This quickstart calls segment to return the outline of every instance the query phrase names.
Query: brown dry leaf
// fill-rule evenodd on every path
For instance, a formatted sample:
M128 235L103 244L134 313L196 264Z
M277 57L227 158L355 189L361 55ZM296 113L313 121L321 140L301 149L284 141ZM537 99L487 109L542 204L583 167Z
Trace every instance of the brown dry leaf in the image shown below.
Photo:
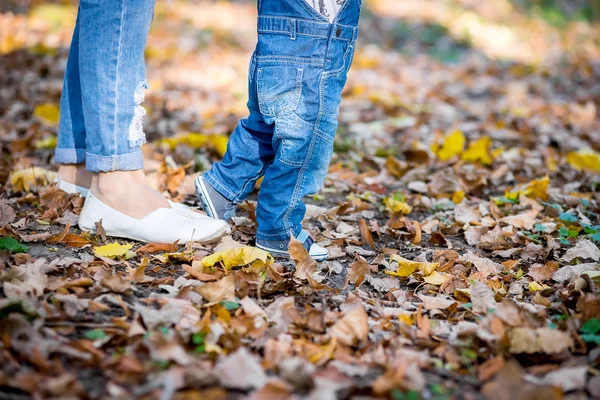
M581 239L576 243L574 247L569 248L565 254L562 258L565 262L570 262L575 259L578 258L582 260L587 260L600 261L600 250L594 243L589 240L585 239Z
M131 283L125 278L119 274L116 273L108 277L104 278L100 281L101 286L106 288L113 292L118 293L126 293L132 290Z
M463 260L469 262L474 265L483 278L487 277L491 275L497 275L503 270L503 266L489 259L480 257L473 254L469 252L465 255L461 256Z
M457 309L458 303L454 300L439 296L436 297L423 295L424 294L419 294L418 298L419 297L423 303L423 307L427 310L437 309L441 310L445 310L450 309L451 311Z
M225 300L235 300L235 279L234 275L229 275L216 282L209 283L205 283L205 284L196 288L196 291L202 295L206 299L211 303L216 303Z
M141 247L136 250L137 253L147 253L152 254L162 252L168 253L172 253L177 252L178 248L178 241L171 244L165 244L149 243Z
M377 251L377 247L374 242L370 231L365 220L362 217L359 222L359 226L362 240L368 244L374 251Z
M368 262L361 256L357 256L357 258L351 265L348 271L347 281L351 283L358 288L364 282L365 276L370 275L371 270Z
M312 275L317 267L317 263L309 254L302 243L296 239L292 238L289 245L289 250L290 256L294 261L296 265L296 268L294 272L294 277L302 280L306 279L307 275Z
M531 230L534 226L538 213L535 209L530 211L526 212L515 215L505 217L500 219L500 221L507 224L515 227L516 228Z
M216 365L214 370L214 374L222 385L227 388L242 390L258 389L264 386L267 382L267 376L262 367L257 357L253 355L244 347L241 347L231 354L222 358Z
M558 269L558 263L554 261L550 261L543 265L539 264L533 265L530 269L527 275L533 278L537 282L543 282L549 280Z
M0 227L4 226L5 225L14 221L16 217L16 215L12 207L4 200L0 200Z
M343 316L329 329L329 335L337 339L339 343L349 346L351 346L366 339L369 330L368 323L368 316L363 305L357 305L345 312Z
M563 352L573 346L573 339L566 333L555 329L545 328L539 328L535 329L523 327L517 327L509 331L508 336L510 344L510 352L515 354L524 353L530 354L537 353L554 354Z
M495 300L493 291L485 284L478 281L474 281L471 287L470 295L472 304L473 312L478 313L487 314L490 310L494 310L497 306L497 302Z
M562 400L562 395L561 391L549 386L543 386L531 384L524 381L525 372L521 366L515 361L508 361L496 376L494 380L484 385L481 392L490 400Z

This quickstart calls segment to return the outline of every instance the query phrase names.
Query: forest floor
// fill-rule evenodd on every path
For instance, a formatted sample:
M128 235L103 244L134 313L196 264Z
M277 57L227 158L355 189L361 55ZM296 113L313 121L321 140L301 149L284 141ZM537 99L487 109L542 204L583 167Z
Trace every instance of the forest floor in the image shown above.
M273 258L254 248L256 195L241 205L229 236L215 244L141 244L80 232L76 221L84 200L55 188L52 155L56 140L60 93L76 8L72 5L43 4L0 11L0 399L52 398L233 399L451 399L600 399L600 97L599 26L578 21L560 30L499 0L478 6L471 2L373 0L366 3L359 44L342 103L334 157L323 190L307 200L306 229L331 252L329 261L313 263L295 246L292 260ZM192 180L223 155L229 133L245 114L247 64L255 42L255 7L251 2L199 2L159 3L147 50L149 90L147 97L145 169L152 184L170 198L198 207Z

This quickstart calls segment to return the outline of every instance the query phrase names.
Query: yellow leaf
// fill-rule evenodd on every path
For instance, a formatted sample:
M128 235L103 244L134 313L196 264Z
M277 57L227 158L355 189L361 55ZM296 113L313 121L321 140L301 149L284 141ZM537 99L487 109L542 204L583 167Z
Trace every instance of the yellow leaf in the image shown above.
M529 283L529 290L532 291L542 291L548 289L550 289L550 287L544 284L540 284L534 281L533 281Z
M398 255L390 255L390 261L396 261L398 264L398 270L395 272L386 271L387 274L403 277L407 277L412 275L418 271L420 273L424 276L430 275L439 265L439 263L434 263L414 261L406 259Z
M51 103L46 103L41 105L36 106L34 110L34 116L39 119L44 123L48 125L54 126L58 124L59 120L60 111L58 105Z
M209 137L209 141L215 149L220 156L222 157L224 156L226 152L229 139L229 137L225 135L212 135L210 136Z
M596 173L600 173L600 154L596 152L591 149L587 148L588 149L582 149L576 152L572 152L568 153L567 158L567 162L575 169L579 171L584 170Z
M49 171L40 167L32 167L16 171L11 174L10 179L11 184L17 191L30 191L34 186L38 185L43 186L47 185L56 178L56 173L52 171Z
M464 149L466 141L464 135L461 131L457 130L445 137L444 141L439 149L432 147L432 149L437 155L440 160L445 161L450 159L462 153Z
M424 281L427 283L432 284L438 286L444 283L448 277L448 275L443 273L440 273L436 271L432 271L431 274L428 275L424 277Z
M401 314L397 316L399 322L402 322L409 326L414 324L414 318L411 316L413 315L405 314Z
M115 241L115 242L102 246L94 247L94 251L97 256L114 258L118 257L122 257L128 254L133 246L132 244L120 244Z
M221 157L225 154L229 137L226 135L208 135L197 133L184 133L171 138L166 138L161 140L160 144L166 144L169 148L174 149L178 144L186 145L195 149L210 147L214 149Z
M493 161L490 152L491 144L491 140L488 136L480 138L476 141L471 143L467 149L462 155L461 157L463 161L472 162L479 162L485 165L491 165Z
M461 190L455 192L452 197L452 201L456 204L458 204L462 202L464 200L465 196L465 192Z
M261 270L267 266L272 265L274 261L273 257L267 252L258 248L249 246L238 247L215 253L215 254L202 258L202 264L205 268L214 267L217 263L221 262L225 270L227 271L235 267L251 266L253 270Z
M547 191L549 184L550 180L548 175L540 179L532 180L528 185L527 191L536 198L538 198L545 201L548 197Z
M384 198L384 203L389 211L393 213L397 213L399 212L405 215L408 215L412 211L412 207L406 203L402 201L394 199L393 197L389 197L385 199Z
M45 139L35 141L34 144L35 148L40 149L53 149L56 147L57 143L57 137L53 135L51 136L50 136Z

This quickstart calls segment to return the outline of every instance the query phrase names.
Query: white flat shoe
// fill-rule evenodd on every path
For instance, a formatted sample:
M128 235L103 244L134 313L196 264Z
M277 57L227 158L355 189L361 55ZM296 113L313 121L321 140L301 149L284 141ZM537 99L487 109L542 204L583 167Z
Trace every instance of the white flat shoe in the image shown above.
M81 196L85 198L89 195L90 189L56 178L55 182L57 187L69 194L73 194L77 193ZM175 209L188 214L191 216L199 218L210 218L210 217L184 204L174 202L167 200L171 208Z
M178 240L182 244L188 241L205 242L212 242L222 237L230 227L223 221L210 218L195 212L199 217L195 217L176 208L160 208L139 219L127 215L111 207L94 196L90 191L86 199L79 218L79 226L82 230L95 232L95 223L102 220L102 226L108 236L125 238L150 243L172 243Z
M55 181L57 187L69 194L79 193L82 197L87 197L88 193L89 193L89 189L57 178Z

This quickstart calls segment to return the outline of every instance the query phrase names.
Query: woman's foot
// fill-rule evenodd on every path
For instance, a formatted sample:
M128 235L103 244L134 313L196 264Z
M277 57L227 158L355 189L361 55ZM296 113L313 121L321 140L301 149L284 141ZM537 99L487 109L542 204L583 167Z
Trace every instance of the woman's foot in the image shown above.
M95 197L107 205L125 214L134 218L141 218L160 208L171 208L166 198L160 193L152 188L146 179L144 172L141 170L133 171L117 171L97 174L92 180L91 185L91 191Z
M162 194L153 189L147 182L143 170L135 171L118 171L106 173L100 173L93 178L90 192L80 215L79 225L83 231L94 231L96 222L101 220L103 228L108 236L122 237L146 242L165 243L193 241L208 242L218 239L226 233L229 227L224 221L216 220L188 210L185 206L167 201Z

